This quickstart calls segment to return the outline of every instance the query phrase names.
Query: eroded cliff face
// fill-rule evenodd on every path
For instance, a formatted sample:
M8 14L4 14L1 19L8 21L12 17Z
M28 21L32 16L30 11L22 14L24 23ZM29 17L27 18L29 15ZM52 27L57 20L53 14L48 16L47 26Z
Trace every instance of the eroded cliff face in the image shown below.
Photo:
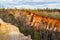
M47 30L49 30L56 31L56 30L60 31L60 20L58 20L54 18L46 17L41 15L37 13L31 13L33 12L29 13L26 14L27 18L27 24L35 27L36 30L39 30L41 27Z
M31 39L27 37L29 36L23 36L25 35L21 33L17 27L8 23L3 22L2 18L1 20L0 18L0 40L27 40L25 39L31 40Z
M20 22L23 24L30 25L31 26L35 26L36 31L37 30L41 28L43 25L44 27L44 28L52 30L55 30L56 27L55 26L59 26L57 27L59 31L60 29L60 20L53 18L48 17L40 15L41 11L39 14L39 12L35 12L30 10L31 11L27 10L19 10L15 9L17 10L7 10L7 12L15 16L13 17L15 18L19 18ZM46 10L47 16L49 13L48 14ZM48 27L51 26L50 28ZM10 19L9 17L8 19ZM6 11L5 10L5 12L6 12ZM45 13L45 12L44 11L44 13ZM24 18L25 17L27 18ZM57 25L55 25L55 24L56 24Z

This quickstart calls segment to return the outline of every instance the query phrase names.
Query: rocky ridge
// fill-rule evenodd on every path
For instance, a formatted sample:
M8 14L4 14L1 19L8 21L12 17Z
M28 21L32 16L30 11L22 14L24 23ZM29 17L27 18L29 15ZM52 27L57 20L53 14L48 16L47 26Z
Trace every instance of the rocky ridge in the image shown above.
M32 40L29 34L29 36L26 36L20 32L18 28L16 26L9 24L11 23L5 23L1 18L0 21L0 40Z

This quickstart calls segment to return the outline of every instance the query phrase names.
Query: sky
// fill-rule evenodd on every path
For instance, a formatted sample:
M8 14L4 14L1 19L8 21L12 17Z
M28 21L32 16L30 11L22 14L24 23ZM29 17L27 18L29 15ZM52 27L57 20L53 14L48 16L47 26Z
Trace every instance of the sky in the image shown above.
M49 8L54 9L55 8L60 9L60 0L0 0L0 8L26 8L30 9L31 7L31 9L38 8Z

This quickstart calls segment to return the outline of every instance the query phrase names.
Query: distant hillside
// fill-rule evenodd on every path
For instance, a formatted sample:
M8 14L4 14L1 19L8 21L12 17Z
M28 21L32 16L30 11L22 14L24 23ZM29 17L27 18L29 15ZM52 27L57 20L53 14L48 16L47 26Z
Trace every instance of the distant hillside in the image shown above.
M60 10L58 9L38 9L36 10L37 9L33 10L29 9L31 10L27 9L0 9L0 13L8 13L12 14L16 17L19 16L20 13L24 14L25 13L31 12L32 13L39 13L40 15L52 18L56 18L56 19L60 20Z

